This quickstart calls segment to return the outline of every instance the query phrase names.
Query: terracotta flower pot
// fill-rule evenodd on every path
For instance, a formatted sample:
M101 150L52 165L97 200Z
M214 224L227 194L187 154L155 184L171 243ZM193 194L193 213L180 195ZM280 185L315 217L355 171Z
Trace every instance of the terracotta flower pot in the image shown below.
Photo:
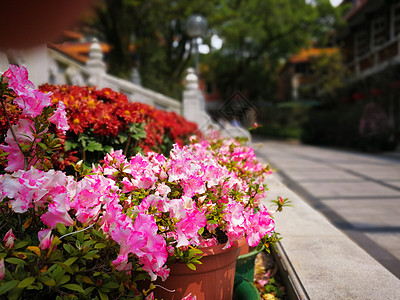
M170 264L170 275L165 282L157 281L155 284L163 287L169 290L176 290L173 292L169 292L162 288L158 287L154 290L155 298L168 300L181 299L190 293L196 296L198 300L207 300L212 299L219 300L227 299L231 300L233 295L233 289L235 274L236 261L240 251L237 242L228 249L222 250L225 245L220 245L204 248L202 249L203 253L202 264L195 267L198 268L194 271L188 268L186 264L180 263Z

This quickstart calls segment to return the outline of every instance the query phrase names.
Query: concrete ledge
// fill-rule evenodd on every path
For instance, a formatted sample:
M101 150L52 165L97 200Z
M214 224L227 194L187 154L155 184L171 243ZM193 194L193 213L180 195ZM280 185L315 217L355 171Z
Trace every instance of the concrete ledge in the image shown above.
M297 293L296 298L303 299L378 299L395 300L400 299L400 280L392 274L361 248L335 227L321 214L315 210L302 199L282 184L277 174L273 174L266 180L269 190L268 199L275 199L278 195L290 199L294 207L286 207L282 213L276 213L277 231L281 234L282 239L278 247L282 247L280 254L282 263L288 270L289 278Z

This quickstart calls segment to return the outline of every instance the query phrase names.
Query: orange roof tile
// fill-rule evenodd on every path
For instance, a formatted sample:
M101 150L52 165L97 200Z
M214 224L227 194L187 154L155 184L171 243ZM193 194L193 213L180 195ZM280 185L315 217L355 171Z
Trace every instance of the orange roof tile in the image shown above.
M68 30L64 30L63 33L63 37L66 38L72 39L79 40L83 38L83 34L80 33L75 31Z
M91 43L82 43L64 44L60 44L48 43L48 47L52 49L56 50L82 63L86 63L89 58L89 54ZM100 43L101 48L103 53L106 53L110 51L110 47L108 44Z
M303 49L298 53L293 55L289 58L289 62L291 63L295 63L306 62L310 60L310 58L318 56L324 54L331 54L336 52L339 50L336 48L310 48L308 49Z

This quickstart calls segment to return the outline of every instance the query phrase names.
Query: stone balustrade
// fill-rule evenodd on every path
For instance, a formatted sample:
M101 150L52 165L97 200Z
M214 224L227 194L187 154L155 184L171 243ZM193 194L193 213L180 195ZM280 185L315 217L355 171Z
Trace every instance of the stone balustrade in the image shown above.
M10 50L5 53L0 52L0 73L6 69L10 63L20 64L26 66L28 70L33 83L37 86L46 83L62 85L66 84L82 86L95 86L99 88L110 88L116 91L124 93L130 101L139 102L154 106L155 108L178 113L188 120L196 123L201 131L204 132L211 127L222 131L223 135L229 137L247 137L250 141L251 137L249 132L243 128L230 126L221 126L213 122L205 109L204 99L202 93L199 89L198 78L193 69L188 69L185 81L185 88L182 102L167 96L143 87L130 81L116 77L107 73L100 44L94 39L90 48L89 59L85 64L81 64L65 54L59 51L44 46L40 46L33 49L23 50Z

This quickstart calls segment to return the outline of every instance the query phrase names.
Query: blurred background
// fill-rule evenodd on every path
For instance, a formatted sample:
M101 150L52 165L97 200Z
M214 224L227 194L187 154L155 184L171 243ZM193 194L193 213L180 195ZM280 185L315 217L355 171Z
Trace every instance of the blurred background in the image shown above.
M221 106L238 91L256 109L256 115L250 120L235 120L249 129L255 119L260 126L252 132L261 136L283 139L294 139L310 144L335 146L372 151L391 151L397 149L400 139L400 79L399 74L400 0L252 0L248 1L232 0L167 1L163 0L100 0L92 2L89 12L79 13L78 23L68 24L69 28L56 36L50 34L45 47L60 54L79 65L88 63L90 47L95 37L100 45L106 72L162 94L181 100L184 87L183 81L188 67L195 67L207 111L214 119L218 119ZM20 39L6 47L9 62L20 62L22 56L15 48L33 45L21 34ZM49 30L53 23L44 17L43 22ZM52 12L50 7L43 15L50 16ZM75 15L84 8L76 6ZM49 80L58 83L54 76ZM194 21L199 28L192 28Z

